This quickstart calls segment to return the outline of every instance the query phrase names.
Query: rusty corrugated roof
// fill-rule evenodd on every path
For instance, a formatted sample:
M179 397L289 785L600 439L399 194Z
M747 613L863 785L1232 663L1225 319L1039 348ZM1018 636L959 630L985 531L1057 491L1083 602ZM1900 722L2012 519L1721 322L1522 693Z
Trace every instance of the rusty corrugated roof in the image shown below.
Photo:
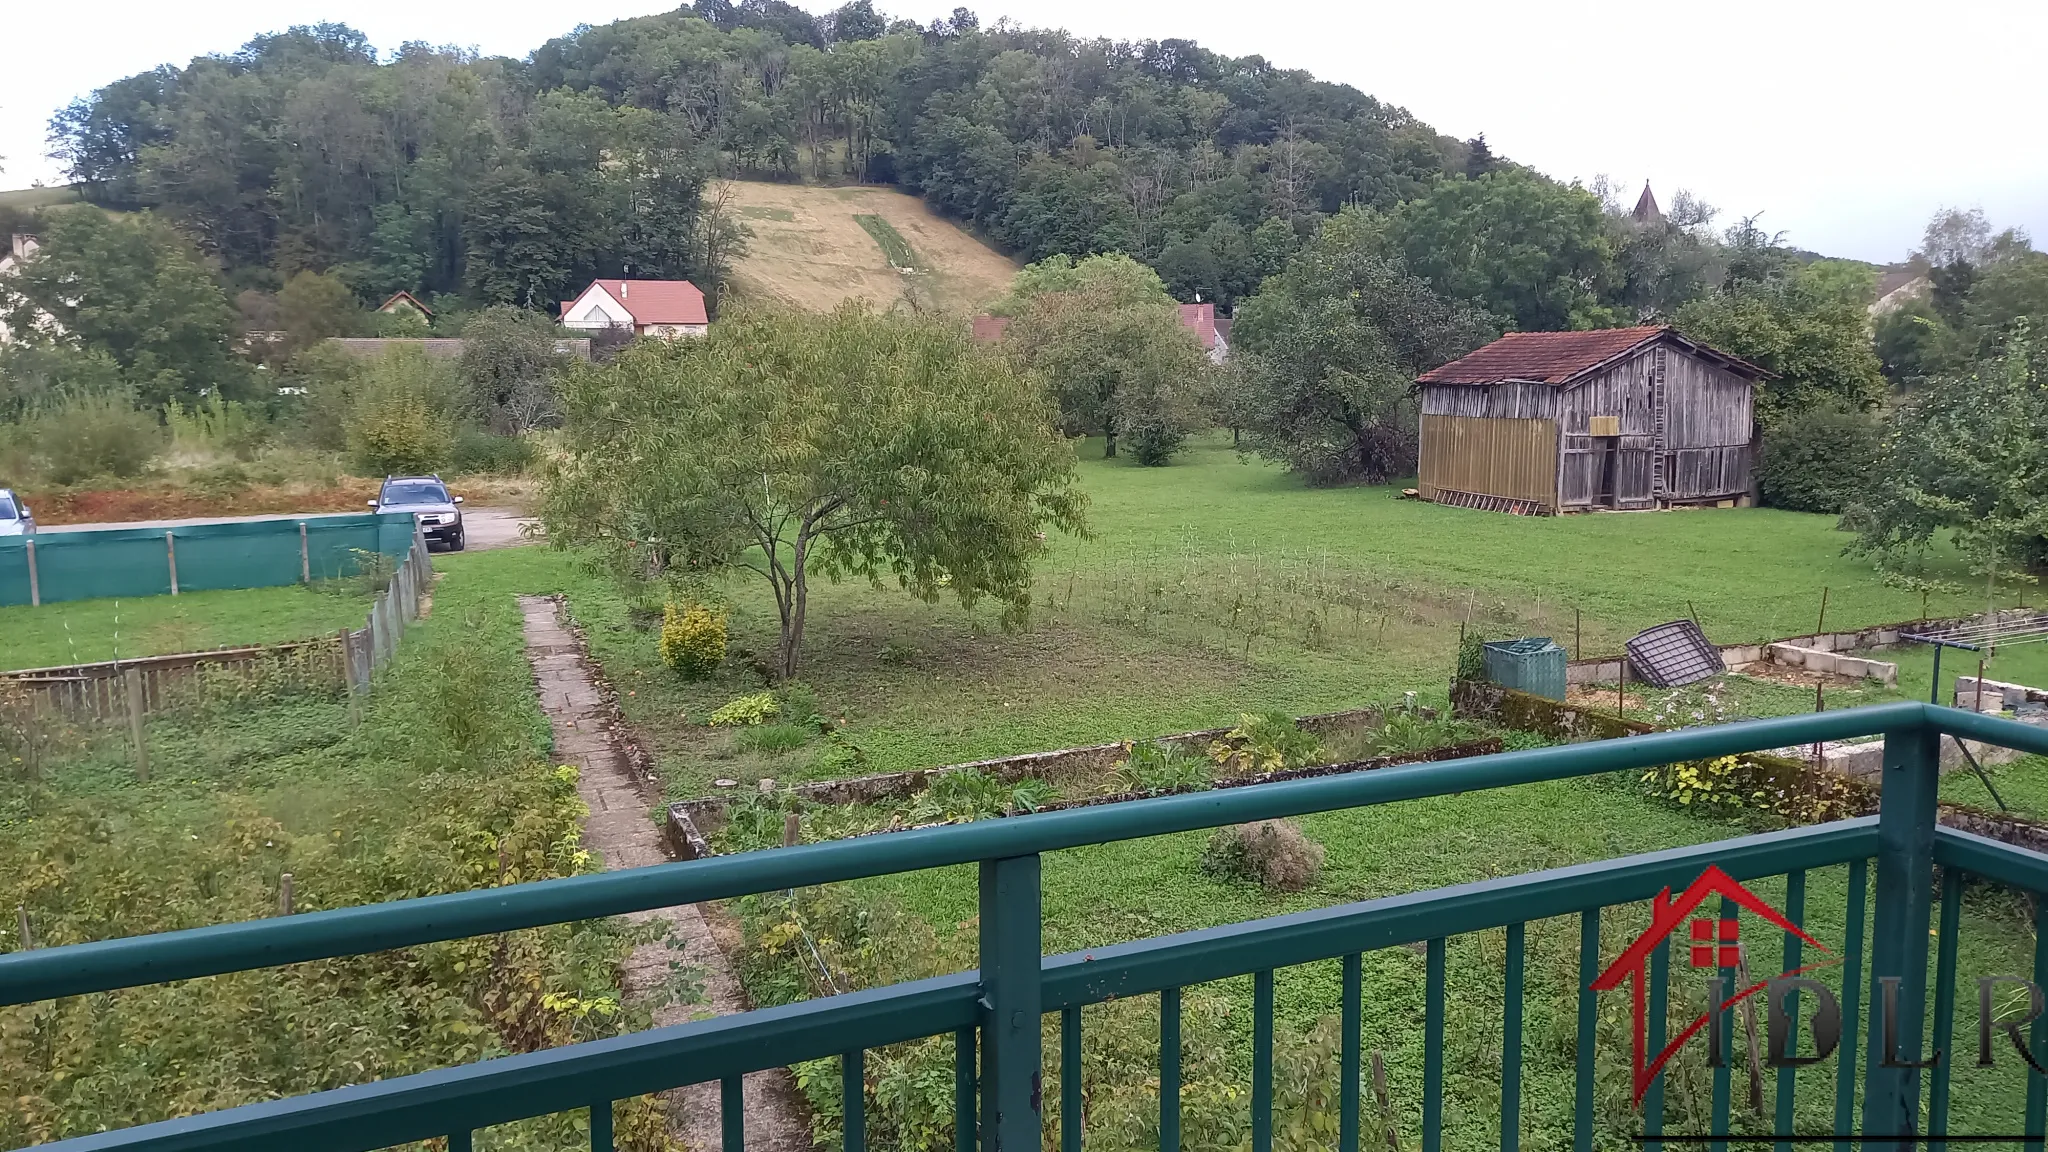
M1490 384L1519 381L1560 385L1663 337L1752 379L1769 375L1756 365L1686 339L1668 327L1644 326L1569 332L1513 332L1461 358L1422 374L1416 381L1422 384Z

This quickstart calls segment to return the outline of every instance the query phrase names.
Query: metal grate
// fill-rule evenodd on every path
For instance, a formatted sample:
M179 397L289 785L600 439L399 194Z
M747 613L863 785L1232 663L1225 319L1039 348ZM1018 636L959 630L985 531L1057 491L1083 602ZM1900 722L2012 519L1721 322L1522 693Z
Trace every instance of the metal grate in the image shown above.
M1724 673L1727 669L1720 653L1694 621L1687 619L1654 626L1641 632L1627 643L1626 648L1631 665L1644 681L1653 687L1668 688L1690 684Z

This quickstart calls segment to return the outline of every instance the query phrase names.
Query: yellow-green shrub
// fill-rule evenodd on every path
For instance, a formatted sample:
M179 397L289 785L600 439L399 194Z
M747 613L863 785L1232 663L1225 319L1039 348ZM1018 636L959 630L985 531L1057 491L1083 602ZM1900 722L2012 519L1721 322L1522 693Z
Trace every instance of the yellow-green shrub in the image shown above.
M683 606L671 602L665 605L659 643L660 655L665 664L687 680L704 679L715 671L725 658L728 636L726 618L699 603L691 602Z

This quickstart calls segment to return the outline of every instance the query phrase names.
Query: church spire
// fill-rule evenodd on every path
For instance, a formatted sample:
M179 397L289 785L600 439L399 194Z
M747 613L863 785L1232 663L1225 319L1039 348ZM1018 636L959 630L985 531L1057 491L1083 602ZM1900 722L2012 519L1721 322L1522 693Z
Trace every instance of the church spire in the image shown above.
M1644 188L1632 213L1633 219L1639 223L1648 223L1662 221L1663 215L1647 179Z

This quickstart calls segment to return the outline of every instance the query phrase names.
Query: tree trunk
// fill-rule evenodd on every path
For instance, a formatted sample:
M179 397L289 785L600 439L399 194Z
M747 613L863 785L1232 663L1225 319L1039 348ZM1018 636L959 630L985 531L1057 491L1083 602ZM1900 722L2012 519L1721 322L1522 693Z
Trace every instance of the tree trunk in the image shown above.
M1105 447L1104 458L1115 458L1117 454L1117 434L1112 426L1105 427Z

